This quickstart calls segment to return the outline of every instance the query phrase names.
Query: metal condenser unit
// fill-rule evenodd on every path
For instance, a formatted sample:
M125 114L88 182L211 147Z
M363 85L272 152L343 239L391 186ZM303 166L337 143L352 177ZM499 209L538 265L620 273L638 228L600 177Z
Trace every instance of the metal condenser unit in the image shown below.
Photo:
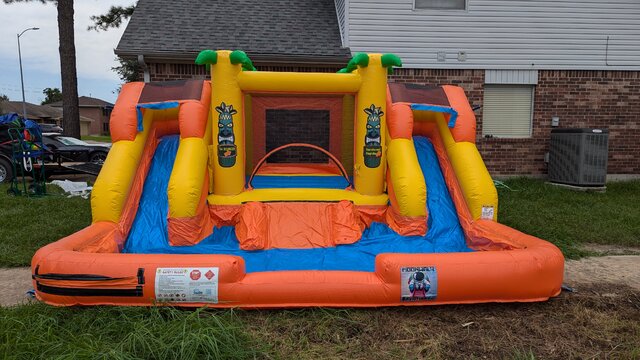
M549 181L559 183L580 186L604 186L606 182L608 150L608 138L609 134L607 129L577 128L567 128L563 129L552 129L551 134L548 168Z

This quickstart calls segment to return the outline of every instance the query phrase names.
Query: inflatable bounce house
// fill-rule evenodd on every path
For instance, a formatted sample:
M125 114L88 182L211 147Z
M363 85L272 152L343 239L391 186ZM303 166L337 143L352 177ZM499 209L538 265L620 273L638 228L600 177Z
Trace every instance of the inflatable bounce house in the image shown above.
M387 82L387 74L402 63L394 54L357 54L339 73L258 72L243 51L204 50L195 61L210 68L212 80L124 84L111 117L112 148L92 191L93 222L89 227L38 250L31 265L37 298L53 305L169 305L259 308L321 306L350 307L545 300L560 293L565 259L554 245L497 223L497 191L475 145L476 127L474 114L462 89L454 86L431 87Z

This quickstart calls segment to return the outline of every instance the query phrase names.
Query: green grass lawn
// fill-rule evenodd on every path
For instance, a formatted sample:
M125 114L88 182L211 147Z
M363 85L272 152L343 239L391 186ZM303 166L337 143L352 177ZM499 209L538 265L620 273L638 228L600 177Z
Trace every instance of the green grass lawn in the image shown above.
M108 135L101 135L103 136L96 135L92 136L88 135L90 136L83 136L82 135L81 140L87 140L100 142L104 142L111 143L112 141L110 136Z
M1 184L0 189L0 267L30 266L31 258L36 250L45 245L75 232L89 225L91 221L90 201L79 197L69 198L62 195L57 186L47 186L47 190L51 194L41 198L29 197L16 197L7 195L8 184Z
M589 193L572 191L544 183L543 181L521 178L504 182L513 190L499 187L499 222L515 228L523 232L551 241L561 249L567 258L575 258L591 254L580 247L587 244L619 245L640 248L640 181L620 182L610 182L605 193Z
M605 244L640 247L640 181L608 183L607 193L592 193L576 192L546 184L542 181L522 178L509 180L505 182L513 191L505 188L499 188L499 221L524 232L550 241L557 245L569 259L591 254L581 245L588 244ZM0 267L15 266L28 266L33 253L40 247L88 226L91 220L89 200L78 198L67 198L58 194L41 198L10 197L6 193L7 185L0 185Z
M640 355L640 313L638 293L616 285L606 285L593 290L586 289L574 294L564 294L547 302L538 303L490 304L361 309L235 310L180 309L165 307L92 307L58 308L39 303L0 309L0 358L9 359L323 359L533 359L592 359L600 358L637 359Z
M0 308L0 357L22 359L48 359L52 358L73 359L252 359L260 354L260 346L240 327L241 323L232 311L209 313L201 310L186 312L171 308L134 308L117 307L81 308L55 308L41 303L10 308Z
M122 307L59 308L37 303L0 309L0 358L31 359L61 358L140 359L193 359L216 358L240 359L395 358L486 358L509 359L558 358L640 358L640 300L638 293L622 286L606 284L595 290L586 289L541 303L366 309L319 309L256 311ZM568 257L574 258L589 254L581 246L588 243L609 244L640 247L640 181L609 184L605 194L573 192L529 179L514 179L505 182L512 190L500 188L500 222L556 243ZM6 195L7 185L0 185L0 266L27 266L34 252L41 246L79 230L90 223L90 201L79 198L66 198L50 187L54 195L41 198L10 197Z

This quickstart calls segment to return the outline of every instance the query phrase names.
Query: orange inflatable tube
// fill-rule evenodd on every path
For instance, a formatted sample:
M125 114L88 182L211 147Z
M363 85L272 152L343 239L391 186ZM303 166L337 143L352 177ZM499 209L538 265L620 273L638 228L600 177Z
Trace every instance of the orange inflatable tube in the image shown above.
M241 257L225 255L125 255L117 253L82 253L74 250L89 238L107 236L115 231L115 224L97 223L82 231L42 249L33 259L34 285L38 299L54 305L150 305L164 302L156 297L156 286L161 269L173 268L186 269L218 269L217 302L200 302L178 303L182 306L244 307L249 308L327 306L369 307L375 306L527 301L540 301L559 294L562 280L563 258L558 249L551 244L490 221L479 221L469 231L477 242L489 241L488 236L498 235L505 242L494 244L509 250L446 254L383 254L376 257L376 272L310 271L268 272L245 274L244 261ZM417 268L426 264L437 269L438 283L438 298L428 303L401 301L401 269L413 266Z

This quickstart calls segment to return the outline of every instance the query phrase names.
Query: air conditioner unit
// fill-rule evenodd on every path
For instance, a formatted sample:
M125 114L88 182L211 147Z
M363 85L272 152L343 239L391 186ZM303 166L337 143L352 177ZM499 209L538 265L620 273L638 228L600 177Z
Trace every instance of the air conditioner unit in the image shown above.
M604 186L606 182L608 150L608 129L576 128L567 128L565 129L552 129L549 153L548 172L549 181L557 183L579 186Z

